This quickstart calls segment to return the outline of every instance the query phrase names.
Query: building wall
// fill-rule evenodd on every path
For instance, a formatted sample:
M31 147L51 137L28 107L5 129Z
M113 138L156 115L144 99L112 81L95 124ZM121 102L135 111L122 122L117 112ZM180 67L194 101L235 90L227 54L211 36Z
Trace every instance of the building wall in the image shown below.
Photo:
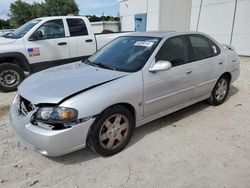
M207 33L213 37L221 43L230 44L234 46L240 55L250 55L250 0L238 0L236 5L236 0L192 0L192 8L190 28L192 30L196 30ZM233 28L234 13L235 15L235 22Z
M159 30L159 20L160 4L160 0L149 0L148 3L148 9L147 26L147 31L154 31Z
M189 30L190 26L190 18L191 10L192 0L160 0L160 11L159 30L163 30L162 31L166 30L185 31Z
M124 31L134 31L135 29L135 22L134 18L136 14L142 14L147 13L147 31L158 30L159 28L159 0L121 0L120 3L120 12L121 26L121 30Z
M135 24L134 17L136 14L140 14L147 13L147 20L146 31L169 30L189 30L190 22L190 16L191 6L192 0L135 0L120 0L120 11L121 25L122 31L135 31Z
M250 56L250 0L242 0L238 2L236 15L235 22L234 32L232 40L232 44L241 55Z

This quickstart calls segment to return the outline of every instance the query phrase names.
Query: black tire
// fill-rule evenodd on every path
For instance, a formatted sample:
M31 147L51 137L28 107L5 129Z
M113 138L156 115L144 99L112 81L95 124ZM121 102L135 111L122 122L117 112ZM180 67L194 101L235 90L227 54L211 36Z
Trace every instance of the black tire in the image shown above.
M17 65L10 63L2 63L4 64L0 64L0 90L4 92L8 92L15 91L20 83L25 79L25 75L23 70L22 69L22 68Z
M128 143L131 138L135 126L135 122L133 116L129 110L122 106L118 105L109 108L104 111L96 120L92 126L91 126L87 142L88 146L96 153L102 156L110 156L116 154L122 150ZM120 115L121 117L119 123L119 127L117 123L118 128L114 129L116 120L119 119ZM123 140L120 143L119 140L115 138L117 137L122 138L120 137L121 135ZM125 124L128 123L127 129L122 130L122 127L125 127ZM111 146L115 148L107 148ZM107 129L107 124L110 125ZM113 145L112 144L112 140L114 140ZM103 140L101 142L101 140L103 136ZM106 139L104 137L108 136ZM119 137L118 134L120 135ZM111 143L110 145L108 144Z
M228 76L224 75L220 77L215 86L212 92L210 97L207 100L208 103L214 106L217 106L223 103L226 99L227 98L230 87L230 78L229 80ZM220 89L220 86L223 82L224 87L225 87L224 89ZM218 94L219 93L221 94Z

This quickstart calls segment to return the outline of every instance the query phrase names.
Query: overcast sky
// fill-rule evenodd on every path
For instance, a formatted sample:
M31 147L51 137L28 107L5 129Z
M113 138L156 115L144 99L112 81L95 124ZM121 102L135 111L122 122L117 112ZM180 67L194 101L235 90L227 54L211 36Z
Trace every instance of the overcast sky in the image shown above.
M80 11L80 14L85 15L95 15L99 16L103 13L106 15L112 15L117 16L117 15L119 11L119 2L116 0L76 0L77 3ZM0 0L0 19L6 19L8 18L9 8L11 3L17 1L15 0ZM30 3L35 2L41 2L45 0L26 0L24 1Z

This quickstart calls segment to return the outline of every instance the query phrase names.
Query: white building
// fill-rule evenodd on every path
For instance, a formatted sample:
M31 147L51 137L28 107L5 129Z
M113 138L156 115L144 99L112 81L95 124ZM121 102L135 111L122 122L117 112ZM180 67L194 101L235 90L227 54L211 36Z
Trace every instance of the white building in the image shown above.
M239 54L242 55L250 56L250 0L120 0L120 9L121 27L122 31L141 31L164 30L189 30L205 32L213 37L221 43L230 44L234 46Z
M221 43L230 44L235 47L238 53L242 55L250 56L250 0L193 0L192 3L191 24L190 27L191 30L196 30L204 32L212 36Z
M143 31L164 30L188 30L190 25L191 1L192 0L120 0L120 11L121 27L122 31Z

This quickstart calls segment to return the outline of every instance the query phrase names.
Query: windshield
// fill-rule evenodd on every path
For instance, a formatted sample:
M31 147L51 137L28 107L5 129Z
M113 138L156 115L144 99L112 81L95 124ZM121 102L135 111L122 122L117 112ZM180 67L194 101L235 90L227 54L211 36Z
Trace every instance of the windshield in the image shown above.
M31 29L38 23L42 20L38 20L36 19L37 20L32 20L26 23L18 28L13 32L9 33L5 35L4 36L4 37L9 38L20 38L22 37Z
M125 37L120 37L111 42L101 49L99 51L89 58L87 62L90 64L94 64L101 67L106 68L113 69L118 71L131 72L135 72L141 70L146 63L158 44L161 38L152 37L130 36Z

